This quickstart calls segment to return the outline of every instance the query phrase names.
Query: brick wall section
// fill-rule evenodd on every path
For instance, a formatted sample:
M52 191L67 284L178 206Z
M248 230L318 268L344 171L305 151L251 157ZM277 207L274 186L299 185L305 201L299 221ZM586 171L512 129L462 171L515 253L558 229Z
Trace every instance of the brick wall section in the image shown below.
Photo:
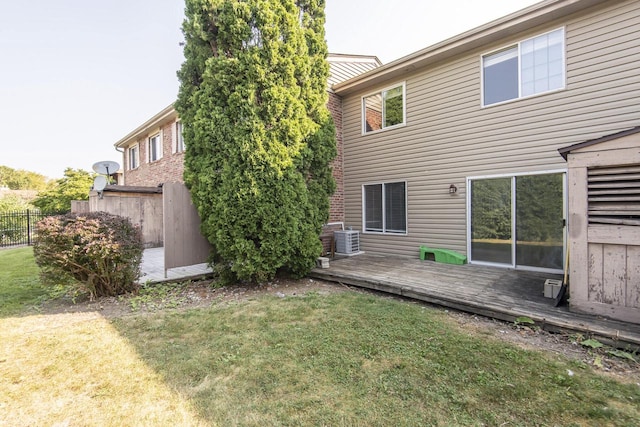
M337 95L330 91L329 93L328 108L334 120L336 131L337 155L331 165L334 177L336 181L336 191L330 199L330 211L329 222L344 222L345 218L344 195L343 145L342 126L342 99Z
M130 186L156 186L161 183L170 182L183 182L183 152L173 153L175 141L173 140L174 136L175 121L163 124L162 129L163 136L162 140L163 148L163 156L159 160L150 163L147 161L148 141L149 137L155 135L155 131L138 140L139 148L139 167L133 170L128 170L128 149L125 149L125 154L123 159L126 170L124 184Z
M367 132L371 131L380 130L383 128L382 123L382 112L374 110L370 108L366 108L366 128Z
M183 182L183 153L173 153L175 141L173 139L175 120L162 125L163 137L163 157L157 161L149 163L147 160L148 138L152 136L157 132L152 132L137 141L139 148L139 167L133 170L129 170L128 149L124 150L123 163L126 170L124 176L124 185L133 186L156 186L161 183L170 182ZM329 222L344 222L344 195L343 162L342 113L342 101L340 97L329 91L328 108L333 118L336 128L337 156L331 164L333 175L336 181L336 191L330 199L330 213Z

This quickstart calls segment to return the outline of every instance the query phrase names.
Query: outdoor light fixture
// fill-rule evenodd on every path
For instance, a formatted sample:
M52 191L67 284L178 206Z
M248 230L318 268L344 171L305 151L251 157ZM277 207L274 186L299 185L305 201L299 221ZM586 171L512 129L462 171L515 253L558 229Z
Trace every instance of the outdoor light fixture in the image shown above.
M457 191L457 187L453 184L451 184L449 188L449 194L455 194Z

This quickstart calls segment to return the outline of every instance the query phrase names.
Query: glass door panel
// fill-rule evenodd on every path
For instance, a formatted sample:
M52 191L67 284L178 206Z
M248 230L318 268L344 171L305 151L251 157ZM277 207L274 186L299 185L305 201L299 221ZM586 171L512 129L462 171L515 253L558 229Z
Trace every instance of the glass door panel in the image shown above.
M512 265L512 177L505 178L471 180L471 260Z
M538 175L516 176L516 265L542 268L563 269L563 216L564 209L563 200L563 174Z

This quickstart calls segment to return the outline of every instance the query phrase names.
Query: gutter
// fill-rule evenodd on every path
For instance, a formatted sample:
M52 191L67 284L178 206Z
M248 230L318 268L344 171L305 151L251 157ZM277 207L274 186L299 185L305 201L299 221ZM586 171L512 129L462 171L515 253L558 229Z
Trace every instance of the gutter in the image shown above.
M168 106L138 127L121 139L114 144L116 150L119 148L125 148L131 140L137 139L141 135L146 133L152 128L156 126L162 122L168 119L173 115L177 115L175 111L174 105L173 103Z

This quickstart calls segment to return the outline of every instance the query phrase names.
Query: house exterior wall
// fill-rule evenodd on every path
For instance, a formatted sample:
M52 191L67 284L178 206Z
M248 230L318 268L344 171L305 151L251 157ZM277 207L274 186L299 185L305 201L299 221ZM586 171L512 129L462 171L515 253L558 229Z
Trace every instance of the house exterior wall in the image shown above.
M124 174L124 185L131 186L157 186L158 184L172 182L183 183L184 159L184 152L176 152L175 145L175 139L176 119L152 130L128 145L123 154ZM329 222L344 222L343 158L342 153L342 99L333 92L329 92L327 106L336 126L337 156L330 165L336 184L336 190L330 201L330 213ZM163 157L156 162L149 162L148 147L148 138L161 131L163 143ZM139 148L139 166L135 169L129 169L128 148L137 144Z
M172 120L159 126L128 145L123 154L124 174L124 185L131 186L156 186L159 184L167 182L183 182L183 168L184 152L176 152L175 143L176 145L176 121ZM149 162L148 144L148 138L161 131L163 156L158 160L153 162ZM135 169L129 169L128 148L136 144L139 146L139 166Z
M362 185L370 183L407 181L407 235L368 233L361 234L361 247L365 252L417 256L421 244L467 252L467 178L487 175L524 173L566 169L566 164L556 149L640 125L640 81L638 77L637 59L640 54L640 1L610 2L512 36L507 39L478 48L421 69L408 71L403 77L389 81L382 86L362 88L343 97L344 178L345 224L362 231ZM486 107L481 107L481 56L514 43L561 27L565 27L566 53L566 89ZM362 135L362 96L402 81L406 81L406 126ZM451 183L458 187L457 194L448 193Z

